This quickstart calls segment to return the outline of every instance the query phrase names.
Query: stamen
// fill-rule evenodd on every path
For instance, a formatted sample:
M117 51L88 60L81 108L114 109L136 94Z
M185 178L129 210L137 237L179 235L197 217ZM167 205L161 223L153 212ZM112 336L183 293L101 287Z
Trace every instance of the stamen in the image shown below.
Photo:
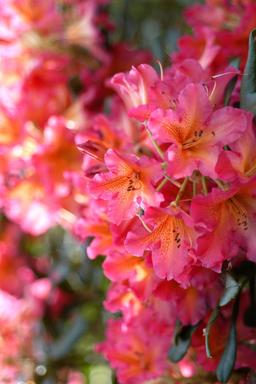
M169 180L167 178L163 178L162 180L156 189L157 192L161 190L167 182Z
M177 195L175 201L171 202L170 206L178 206L178 205L183 194L185 190L187 184L189 180L189 177L186 177L181 185L181 186Z
M203 188L204 195L207 195L208 194L208 190L206 181L206 177L205 176L201 176L202 190Z
M197 193L197 181L195 180L193 180L193 197L195 197Z
M160 60L157 60L157 64L159 65L160 71L160 78L162 82L164 78L164 77L162 64L161 64Z
M152 134L150 130L147 127L146 131L150 139L152 144L161 158L164 160L164 153L162 151L159 146L154 139Z
M232 74L237 75L238 73L233 71L229 71L227 72L226 72L212 76L210 77L213 79L225 76L226 75Z
M147 232L152 233L152 231L148 226L143 219L141 215L143 214L140 212L135 215L138 217L142 224L144 228Z
M222 191L226 191L228 189L228 185L221 180L217 179L214 179L214 181L217 185Z
M208 95L210 102L216 89L217 83L218 82L214 81L214 85L210 95L209 96Z

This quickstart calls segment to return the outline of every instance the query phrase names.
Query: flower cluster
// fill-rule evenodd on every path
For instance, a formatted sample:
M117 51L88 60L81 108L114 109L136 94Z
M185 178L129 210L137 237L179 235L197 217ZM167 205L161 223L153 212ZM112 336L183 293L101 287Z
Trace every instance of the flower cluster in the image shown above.
M85 154L84 168L87 179L86 187L89 203L73 229L81 238L94 237L87 251L90 258L105 254L104 272L112 282L104 305L108 311L121 313L121 318L108 320L106 340L97 347L116 371L119 384L136 384L163 377L163 383L180 382L193 375L198 381L206 383L214 377L206 373L216 371L219 382L227 382L233 369L246 369L238 372L238 380L251 369L255 369L255 318L254 314L256 245L254 236L256 211L256 173L255 152L256 140L252 113L239 107L229 87L241 73L229 63L235 57L239 57L243 68L249 32L243 26L249 18L250 31L255 18L255 3L248 1L229 2L209 0L206 5L194 6L187 11L187 17L195 29L195 35L180 39L179 44L180 50L172 55L173 64L164 70L160 66L160 74L151 66L144 64L132 68L129 72L116 74L108 84L122 100L126 110L121 125L116 115L118 99L113 99L109 116L99 116L92 128L92 134L79 145ZM228 30L222 30L228 24Z
M0 359L1 373L0 382L12 383L24 380L32 380L37 373L35 364L45 364L40 372L40 366L38 377L46 375L48 360L51 365L62 358L49 357L56 333L59 339L60 317L63 321L71 315L67 310L81 294L76 287L67 294L66 290L59 287L65 281L66 275L56 271L51 252L34 256L34 252L24 252L25 233L34 235L29 239L31 251L34 241L44 242L42 235L57 224L71 230L74 222L88 202L84 192L83 158L75 142L85 135L90 135L92 122L96 119L95 114L101 110L110 91L103 84L116 71L127 70L131 64L149 61L150 55L143 51L134 51L125 43L106 45L107 36L113 28L106 10L107 0L9 0L0 2L0 53L1 57L0 70L0 278ZM83 379L75 370L61 370L61 363L56 370L56 377L70 382L83 383ZM42 325L46 318L52 320L59 327L58 331L51 332ZM81 335L85 329L81 326Z
M256 245L254 232L256 223L256 142L254 117L256 113L255 48L256 6L254 0L211 0L188 8L184 14L194 34L179 38L177 52L171 54L171 65L164 69L159 64L159 71L149 65L150 55L142 51L133 51L124 43L112 44L108 37L113 27L107 12L107 0L0 0L0 220L0 382L10 383L41 379L52 382L85 383L78 370L79 359L71 359L69 353L95 318L89 307L90 300L98 301L97 284L92 284L94 273L72 235L85 242L90 260L104 255L103 270L110 283L104 305L108 312L120 314L107 320L106 339L96 347L115 370L119 384L159 383L212 382L244 384L256 368L256 290ZM65 229L52 246L49 234L39 237L57 224Z
M90 129L90 122L96 112L100 110L108 93L103 83L112 73L115 68L121 70L129 68L130 63L148 60L148 53L132 51L124 44L117 45L106 51L100 28L110 30L111 26L103 7L105 1L67 1L47 0L47 2L10 0L1 5L0 18L1 22L0 39L1 66L0 113L0 161L1 165L0 190L0 206L7 217L20 225L23 230L36 235L40 235L56 224L69 228L81 206L87 203L81 193L82 175L82 157L75 144L76 136Z
M193 30L193 36L182 36L178 43L179 51L172 56L174 62L187 58L193 58L199 61L202 67L217 73L230 63L231 60L238 59L241 68L243 69L246 61L247 55L248 36L256 24L256 3L252 0L234 0L230 1L220 0L206 0L204 4L196 4L188 7L185 13L185 18L188 24Z

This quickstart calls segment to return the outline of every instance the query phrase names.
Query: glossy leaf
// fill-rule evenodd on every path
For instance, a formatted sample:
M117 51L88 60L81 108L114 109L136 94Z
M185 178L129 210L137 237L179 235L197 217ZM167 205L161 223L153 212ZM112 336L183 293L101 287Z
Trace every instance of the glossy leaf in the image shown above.
M229 336L223 353L217 368L216 373L218 380L222 383L227 383L232 373L235 364L236 358L237 346L236 323L239 311L240 294L236 299L233 308L231 322L231 326Z
M236 297L240 289L240 285L231 275L227 274L226 276L225 285L225 289L221 298L220 297L219 306L221 307L227 305L230 301Z
M236 355L237 344L236 339L236 328L234 323L232 323L228 340L224 351L220 361L216 372L218 380L222 383L226 383L230 377L235 363Z
M181 360L185 355L190 345L191 341L191 337L193 333L197 327L197 325L192 326L188 325L189 326L184 326L178 333L175 337L174 344L169 351L169 356L170 360L176 363L177 362Z
M212 313L206 327L204 331L205 339L205 345L207 357L210 358L212 357L210 349L209 341L210 331L213 324L216 320L218 316L219 312L219 308L217 306Z
M85 320L80 316L76 317L78 318L74 318L73 322L70 327L69 332L63 334L61 338L53 343L50 348L48 356L50 357L52 361L56 361L61 359L69 353L76 343L82 336L86 331L87 329L87 324Z
M256 34L256 28L250 33L249 40L249 45L247 61L242 79L241 88L241 107L251 112L255 115L256 113L256 44L255 40Z
M256 278L255 276L251 276L249 283L250 293L250 304L248 308L246 310L244 314L244 324L250 327L256 327Z
M229 81L226 87L224 95L224 105L228 105L230 101L231 96L237 82L238 76L236 75Z

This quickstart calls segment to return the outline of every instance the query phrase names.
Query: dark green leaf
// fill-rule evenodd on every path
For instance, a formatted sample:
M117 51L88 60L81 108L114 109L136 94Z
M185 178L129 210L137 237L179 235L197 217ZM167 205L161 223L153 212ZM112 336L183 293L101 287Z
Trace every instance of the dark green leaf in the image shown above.
M255 275L252 275L250 278L249 282L250 294L250 304L248 308L246 310L244 314L244 324L250 327L256 327L256 279Z
M230 101L231 96L236 84L238 77L236 74L230 81L229 81L226 87L224 95L224 105L228 105Z
M244 316L244 322L246 326L251 327L256 327L256 307L251 305L251 306L246 309Z
M63 334L60 339L59 339L52 344L48 353L48 357L53 361L57 361L61 359L67 355L69 353L76 343L82 336L85 332L87 328L87 324L85 320L81 316L77 316L79 317L74 318L68 332Z
M226 383L229 379L232 373L233 368L235 364L237 347L236 330L236 323L239 311L240 295L238 295L234 304L232 313L230 333L223 353L219 362L216 373L218 380L222 383Z
M176 363L177 362L181 360L185 355L190 345L191 341L191 337L193 333L197 327L197 325L192 326L188 325L189 326L184 326L175 337L174 344L169 351L169 356L170 360Z
M230 302L230 301L236 297L240 289L240 285L231 275L227 274L226 276L225 285L225 289L220 299L219 304L220 307L224 306Z
M256 112L256 44L255 40L256 34L256 28L250 33L249 40L249 45L247 61L242 79L241 88L241 107L252 112L255 116Z
M239 57L236 57L232 59L229 63L231 66L237 69L239 69L240 64L241 60Z
M219 312L219 307L215 308L211 315L209 320L205 329L205 345L207 357L210 358L212 357L211 354L209 342L209 337L212 324L215 322L218 316Z
M235 363L236 355L237 342L236 341L236 327L235 323L232 323L228 340L224 351L216 371L217 376L218 380L222 383L226 383L230 377Z

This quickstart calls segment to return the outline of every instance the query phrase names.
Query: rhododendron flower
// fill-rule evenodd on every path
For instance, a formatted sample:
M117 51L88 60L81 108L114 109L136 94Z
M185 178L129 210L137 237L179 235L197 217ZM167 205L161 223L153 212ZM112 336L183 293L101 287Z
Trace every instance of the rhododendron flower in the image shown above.
M225 1L216 1L208 0L203 4L194 4L186 10L185 15L188 22L194 29L196 31L206 27L212 31L215 36L215 44L225 48L221 49L214 63L214 67L222 68L227 65L229 60L235 57L239 57L241 61L240 65L243 69L247 54L247 46L248 36L250 32L256 25L255 4L253 0L243 1L233 1L229 2Z
M168 340L171 336L172 330L156 318L152 321L151 313L146 313L135 321L127 325L120 320L109 320L107 327L107 340L98 346L98 350L110 361L113 368L117 370L119 380L120 384L134 384L143 383L147 380L160 377L168 366L166 357L168 349Z
M21 228L25 231L38 235L43 233L51 227L53 222L56 222L56 207L55 203L47 204L44 198L45 198L44 190L35 178L30 178L24 181L23 180L15 186L5 195L4 202L4 206L5 214L12 220L20 224Z
M93 238L92 242L87 248L87 254L90 259L94 259L99 255L106 255L106 249L109 252L113 243L112 234L109 228L109 224L106 220L98 218L97 220L93 220L87 217L87 220L80 218L74 225L74 233L80 238L84 240L85 239L92 236Z
M220 272L223 260L229 260L238 253L238 246L243 246L247 251L247 257L251 260L255 260L255 246L256 246L254 234L255 222L255 178L246 183L239 184L228 191L221 191L214 188L208 196L197 195L193 200L191 207L191 214L195 221L204 225L203 233L198 239L198 243L197 254L199 259L205 267L211 268Z
M107 298L104 303L105 308L110 312L115 312L122 311L124 320L126 322L132 321L134 317L135 318L139 316L139 314L143 308L143 305L141 301L134 292L132 288L127 287L127 284L113 283L108 291Z
M91 0L87 1L83 3L81 2L77 4L69 14L68 21L62 37L67 42L72 45L84 47L96 57L101 60L107 62L108 58L108 54L101 48L100 41L100 35L99 31L96 27L96 10L97 4Z
M23 25L24 31L33 28L45 34L56 31L61 27L61 18L59 13L56 8L55 0L47 0L42 3L32 0L18 0L10 1L8 0L2 7L10 6L10 10L13 14L13 24L18 21L14 19L17 18L22 25Z
M256 159L255 150L256 140L255 135L251 126L250 125L246 131L243 134L240 139L231 145L228 151L223 152L220 157L217 165L216 170L221 179L233 182L238 179L241 182L248 182L248 179L256 174Z
M124 254L117 250L110 252L103 264L103 268L106 276L113 282L120 282L129 283L129 285L136 294L141 300L149 298L157 284L159 279L155 275L152 268L147 261L141 258L136 257L129 254Z
M157 276L161 278L174 279L178 280L182 279L182 275L186 269L195 259L195 255L193 251L196 235L192 227L192 218L179 208L169 207L171 208L158 210L153 208L148 209L143 219L151 231L149 233L142 227L140 233L129 232L125 244L127 250L131 253L138 256L142 256L145 250L152 250L152 257L153 267ZM152 229L149 227L153 225Z
M207 314L209 310L215 307L218 301L222 291L222 285L219 276L213 272L206 269L201 269L197 267L192 267L192 271L191 275L190 286L185 289L180 286L176 281L166 281L164 280L160 282L154 291L154 295L164 300L171 305L173 314L175 313L176 318L185 325L196 324Z
M31 284L34 280L35 277L32 271L26 264L23 255L19 254L19 249L18 247L20 243L22 233L16 225L8 223L1 228L0 239L0 289L12 295L20 296L23 292L24 286ZM19 279L17 279L17 275L19 275Z
M31 348L30 339L31 341L30 334L33 327L34 327L37 316L37 311L33 304L25 301L24 299L19 299L3 291L0 291L0 307L1 341L0 346L1 356L7 360L11 358L18 358L23 349L25 350ZM9 349L6 349L7 345Z
M159 79L157 72L150 66L145 64L141 64L138 68L133 67L128 74L123 73L117 74L111 79L110 84L119 94L123 100L126 106L127 110L138 106L147 104L150 99L151 89Z
M16 107L18 113L26 120L30 120L38 126L40 127L45 124L51 115L57 115L62 113L71 105L71 96L67 86L68 76L67 78L68 63L67 59L54 56L44 55L34 62L33 66L26 76L25 75L22 82L20 85L20 100Z
M161 143L172 143L168 150L169 168L171 175L177 178L188 176L192 174L194 170L198 170L205 175L212 177L216 177L215 168L220 152L221 153L223 146L236 141L247 128L247 113L230 107L221 108L214 112L206 92L202 85L191 84L186 86L179 96L175 110L164 111L159 109L152 113L149 122L149 127L157 141Z
M195 32L195 36L185 36L181 37L178 43L179 45L179 51L171 55L173 62L180 62L187 58L193 58L197 60L204 69L206 69L210 66L220 50L220 46L215 43L215 36L214 32L207 28L198 27Z
M211 326L211 330L209 336L209 345L212 358L207 358L205 351L205 338L203 330L209 319L206 317L203 323L199 325L198 329L195 332L192 337L192 346L196 353L198 363L207 371L213 371L216 369L226 345L228 339L231 320L231 316L232 306L229 305L224 309ZM249 339L253 340L255 336L255 332L252 327L245 326L243 320L245 307L244 303L248 304L248 293L244 292L241 297L239 313L238 319L236 325L237 355L236 362L236 369L243 367L249 367L255 370L255 361L256 353L254 349L255 341L248 342Z
M106 166L109 171L95 176L93 180L89 184L89 191L92 196L108 201L107 213L111 221L118 225L121 221L129 219L136 215L137 210L141 207L149 205L158 207L162 200L161 194L156 192L153 187L153 182L159 178L159 171L160 167L157 162L149 161L145 158L137 159L135 156L121 155L110 149L105 156L105 162Z

